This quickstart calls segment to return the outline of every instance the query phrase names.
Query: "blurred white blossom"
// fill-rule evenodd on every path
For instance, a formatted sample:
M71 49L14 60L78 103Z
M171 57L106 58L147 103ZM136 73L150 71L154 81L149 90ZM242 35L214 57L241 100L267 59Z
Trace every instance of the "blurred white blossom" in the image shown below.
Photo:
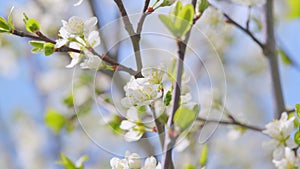
M110 164L112 169L161 169L161 164L157 162L157 160L152 156L146 159L145 162L144 166L142 168L142 162L140 156L136 153L130 153L128 150L125 155L125 159L120 159L115 157L110 160Z
M128 150L125 154L125 157L128 162L130 168L133 169L140 169L142 167L142 163L141 158L137 153L130 153Z
M282 158L284 154L285 148L286 147L293 148L297 147L292 137L290 136L294 129L294 121L295 117L291 117L289 120L286 112L284 112L279 120L275 119L274 121L267 124L266 126L266 130L262 132L268 135L272 138L272 139L264 143L264 147L268 148L273 149L273 156L274 160L277 160Z
M278 169L296 169L300 167L300 161L299 157L296 156L294 152L290 148L286 147L284 151L284 158L280 160L273 160L273 162Z

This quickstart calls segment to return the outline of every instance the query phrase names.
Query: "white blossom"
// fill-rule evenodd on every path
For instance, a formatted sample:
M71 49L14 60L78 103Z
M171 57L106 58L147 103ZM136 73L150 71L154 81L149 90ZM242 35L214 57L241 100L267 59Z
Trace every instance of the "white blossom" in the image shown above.
M142 167L142 163L141 158L137 153L130 153L128 150L125 154L127 160L130 168L133 169L140 169Z
M295 154L291 149L286 147L284 153L284 158L280 160L273 160L273 162L278 169L295 169L300 167L300 161L299 157L295 156Z
M233 2L241 5L252 6L260 6L266 3L266 0L230 0Z
M135 79L133 76L128 83L124 86L125 94L126 92L126 97L121 100L122 105L125 107L129 108L133 106L137 106L150 105L155 99L160 98L162 94L160 88L159 90L160 84L153 84L149 78L139 78Z
M72 68L78 64L81 60L82 58L82 54L73 52L69 52L70 57L71 55L72 60L70 64L65 67L67 68ZM70 45L71 48L80 50L81 48L79 44L74 42L71 42Z
M130 169L128 162L126 159L122 159L116 158L115 157L110 160L110 164L112 168L113 169Z
M86 58L80 65L82 69L96 69L96 70L102 67L101 65L103 65L103 63L101 59L97 56L88 51L83 52L85 53Z
M63 27L60 28L59 33L59 34L62 39L58 39L56 42L55 48L59 48L71 41L76 42L82 46L87 47L85 46L96 47L101 44L100 43L100 39L99 32L95 31L93 31L93 29L97 23L98 22L96 17L92 17L86 20L86 21L82 18L76 16L72 16L68 21L62 21Z
M125 140L129 142L135 141L139 140L142 136L144 132L142 128L141 127L137 125L137 123L127 120L123 120L121 123L120 128L124 130L127 130L126 134L124 136Z
M268 135L273 139L263 144L265 145L263 146L273 149L273 157L276 161L277 160L283 157L285 147L293 148L297 147L292 137L290 137L290 136L294 129L294 122L295 117L288 119L288 116L286 112L284 112L279 120L275 119L274 121L267 124L266 126L266 130L262 132Z
M74 6L78 6L84 1L82 0L78 0L78 2L74 4Z
M222 13L218 10L213 7L208 7L204 12L202 18L201 16L200 22L204 25L215 27L221 27L225 24L224 19L224 17Z
M120 159L115 157L110 160L110 164L112 169L161 169L161 164L156 162L158 161L152 156L146 159L145 162L144 166L142 168L142 162L140 156L136 153L130 153L128 150L125 154L125 158L124 159Z
M157 165L157 160L152 156L148 158L145 160L144 168L143 166L142 169L161 169L161 165L159 162Z

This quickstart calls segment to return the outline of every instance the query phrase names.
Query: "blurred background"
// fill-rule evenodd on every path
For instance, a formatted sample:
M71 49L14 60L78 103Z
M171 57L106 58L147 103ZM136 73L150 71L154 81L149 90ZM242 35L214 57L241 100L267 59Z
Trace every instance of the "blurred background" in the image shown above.
M58 169L62 167L55 162L59 159L59 154L63 153L74 161L84 155L90 156L85 168L109 168L109 159L116 156L123 156L126 150L137 152L143 157L154 155L159 156L160 151L158 139L143 140L136 143L127 143L119 132L115 132L118 120L116 115L124 113L123 109L120 105L120 100L124 95L123 86L130 77L124 73L83 71L77 68L71 69L64 68L69 63L70 58L67 54L59 53L47 57L42 54L32 54L27 39L0 33L0 168L11 169ZM220 13L212 9L205 13L194 27L190 41L185 64L185 71L191 76L190 85L193 91L193 99L201 104L201 113L208 113L211 117L218 116L218 110L211 109L207 112L206 106L210 106L215 98L219 97L223 99L223 104L235 118L247 123L262 127L268 122L272 120L272 100L269 69L261 50L249 37L233 26L225 23ZM98 27L102 35L101 47L97 48L98 53L107 53L118 61L135 69L134 57L130 41L121 21L118 9L113 0L86 0L79 6L73 6L77 0L12 0L0 2L0 16L6 17L14 5L13 18L16 27L20 30L26 30L22 20L24 11L28 16L40 20L42 32L53 39L57 39L58 30L62 25L61 20L67 20L72 16L79 16L86 19L92 16L97 16L99 22ZM267 139L264 135L251 131L240 134L233 127L221 126L208 141L210 148L207 168L211 169L218 168L234 169L273 168L270 152L263 150L261 143ZM290 16L294 13L300 13L299 9L291 7L289 1L283 1L275 0L276 39L279 47L288 55L280 55L280 72L286 105L291 109L300 101L300 62L299 58L300 34L300 19ZM168 31L156 16L161 13L168 13L170 6L158 10L146 18L141 44L141 50L144 66L168 65L177 56L176 42ZM183 168L188 164L196 164L202 147L199 142L207 140L209 134L213 132L216 126L208 126L203 132L202 138L196 137L187 143L183 140L175 154L175 161L177 168ZM246 24L248 13L248 7L238 5L226 0L211 2L242 25ZM251 8L250 28L259 39L263 40L264 36L262 32L262 6ZM142 0L138 1L123 0L134 26L138 23L144 3ZM150 133L146 136L154 135Z

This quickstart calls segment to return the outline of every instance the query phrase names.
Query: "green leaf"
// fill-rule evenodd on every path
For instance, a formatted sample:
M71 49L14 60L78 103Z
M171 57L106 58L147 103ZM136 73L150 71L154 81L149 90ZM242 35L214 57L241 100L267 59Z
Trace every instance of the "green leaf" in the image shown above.
M50 43L45 43L44 46L44 52L46 56L48 56L54 53L55 51L54 44Z
M296 103L295 108L298 118L300 118L300 104L297 104Z
M3 32L9 32L10 31L7 21L2 17L0 17L0 31Z
M77 169L84 169L84 162L88 160L90 158L88 156L84 156L82 157L76 161L77 166L78 164Z
M65 125L67 120L66 117L65 117L57 112L57 111L53 109L49 109L46 113L45 118L45 122L48 127L56 134L58 134Z
M279 48L278 51L278 52L280 55L282 60L285 65L291 65L292 64L292 60L291 59L283 49Z
M174 27L175 25L176 33L177 37L179 38L186 34L190 29L192 25L193 21L194 13L194 9L192 4L188 4L182 8L179 12L175 20Z
M290 9L289 11L290 11L287 17L291 19L299 18L300 16L300 0L288 0L288 5Z
M203 13L209 6L209 2L206 0L201 0L201 2L198 7L198 12Z
M12 15L14 7L12 7L8 16L8 25L11 31L12 30L14 29L13 19Z
M196 119L198 114L198 112L193 111L195 110L191 110L189 109L184 107L180 107L180 109L179 107L175 113L174 120L174 122L180 129L182 131L186 130Z
M24 19L26 25L26 29L28 32L35 33L39 31L40 29L40 25L38 21L34 19L30 18L26 19Z
M114 134L117 134L122 132L123 131L120 127L122 120L119 116L115 115L116 116L113 116L112 120L108 123L112 130Z
M179 11L182 9L182 2L180 1L178 1L175 7L174 12L174 16L178 16Z
M65 155L61 154L60 157L61 157L61 161L58 161L58 164L62 165L65 169L78 169L74 163L67 157Z
M43 49L44 47L44 43L46 42L41 41L37 41L31 40L33 41L29 41L29 44L33 46L34 47Z
M73 108L74 106L73 100L73 96L74 95L70 94L68 96L63 99L64 104L69 108Z
M172 92L169 90L166 94L166 96L164 100L164 104L167 106L169 106L172 99Z
M190 164L189 164L185 166L185 169L196 169L196 167L194 165Z
M176 38L180 38L186 34L190 29L193 23L194 11L193 5L191 4L187 4L186 6L182 7L182 3L179 1L178 1L175 8L168 16L164 15L159 15L160 20L164 23L164 24L171 32Z
M207 144L205 144L202 149L202 151L200 155L199 161L200 167L204 167L206 165L207 161L209 148Z
M299 147L300 143L300 131L297 131L294 136L294 140L295 142Z
M31 52L35 54L42 53L44 52L44 50L40 48L36 48L36 47L32 49Z
M161 14L160 13L159 18L169 30L175 37L176 35L176 31L171 17L170 16L169 14L168 16L166 15Z
M167 75L171 82L173 83L175 81L176 73L176 69L175 69L177 61L178 60L174 59L173 58L172 65L168 66L167 69Z

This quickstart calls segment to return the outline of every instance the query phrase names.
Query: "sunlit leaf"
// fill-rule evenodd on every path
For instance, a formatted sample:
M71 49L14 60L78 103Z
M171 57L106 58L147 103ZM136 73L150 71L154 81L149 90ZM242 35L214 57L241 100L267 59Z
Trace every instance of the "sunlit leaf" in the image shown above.
M78 169L74 163L67 157L64 155L62 154L60 155L61 159L62 160L58 161L58 164L62 165L65 169Z
M297 131L294 136L294 140L295 142L299 147L300 143L300 131Z
M45 118L45 122L48 127L55 133L58 134L65 125L66 123L66 119L63 115L59 114L56 110L52 109L49 109L46 113Z
M209 2L206 0L201 0L201 2L198 7L198 12L203 13L209 6Z
M300 16L300 0L288 0L287 3L288 1L288 5L290 9L289 11L290 11L288 14L288 18L292 19L297 18L299 18Z
M202 149L202 151L200 155L199 161L200 167L204 167L206 165L208 156L209 148L207 144L205 144Z
M182 131L186 130L191 124L195 121L198 114L198 112L195 112L195 111L184 107L180 107L176 112L174 118L174 122L180 129Z
M296 104L295 108L298 118L300 118L300 104Z
M292 60L291 59L283 49L279 48L278 50L278 54L279 53L284 64L289 65L293 64L292 63Z
M48 56L54 53L55 51L54 44L50 43L45 43L44 46L44 52L46 56Z

